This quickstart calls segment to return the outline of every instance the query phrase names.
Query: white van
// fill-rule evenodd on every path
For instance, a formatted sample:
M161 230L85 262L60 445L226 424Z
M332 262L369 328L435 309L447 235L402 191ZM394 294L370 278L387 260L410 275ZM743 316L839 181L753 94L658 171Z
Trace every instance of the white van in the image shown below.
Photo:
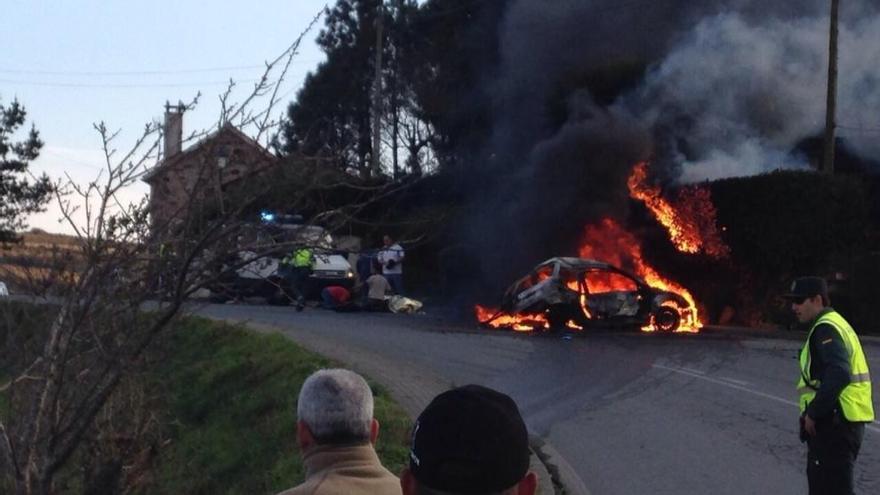
M245 248L237 253L238 262L248 262L211 288L211 298L216 302L239 297L263 297L271 304L286 304L295 298L279 273L280 261L288 254L302 246L310 248L314 255L314 265L305 291L307 297L316 298L322 288L331 285L339 285L350 289L354 286L355 276L347 257L336 251L332 235L322 227L313 225L289 224L267 224L245 228L239 240L241 246L259 246L261 252L271 254L260 256L256 251Z

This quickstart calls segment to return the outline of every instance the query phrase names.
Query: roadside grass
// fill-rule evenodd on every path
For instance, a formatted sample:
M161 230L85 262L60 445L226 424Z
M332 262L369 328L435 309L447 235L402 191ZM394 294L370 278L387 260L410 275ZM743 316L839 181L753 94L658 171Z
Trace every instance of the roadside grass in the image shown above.
M340 366L330 360L306 351L282 335L257 333L246 328L194 317L178 319L140 366L147 366L138 376L147 380L146 387L159 400L150 403L163 439L149 476L151 482L139 485L134 493L158 494L203 493L249 494L274 493L301 483L305 473L295 442L296 401L300 387L307 376L319 368ZM12 357L21 344L33 349L39 348L42 331L55 315L44 307L22 303L0 302L0 374L0 386L17 373ZM398 474L407 463L410 419L380 386L370 383L375 399L375 415L382 425L377 448L380 459L391 472ZM79 486L84 455L74 455L62 471L66 486ZM0 391L0 419L9 420L12 412L8 391ZM10 481L0 475L0 494L11 491ZM11 339L13 328L18 338L14 346ZM125 422L129 418L119 417L116 421Z
M304 379L316 369L336 366L333 362L304 350L281 335L256 333L240 327L193 317L181 320L167 342L167 358L159 365L155 374L156 385L167 389L170 443L161 449L156 482L147 492L152 493L273 493L303 482L304 470L295 445L295 420L296 398ZM371 384L375 397L375 415L382 425L377 451L385 467L398 474L406 463L408 438L411 422L406 414L381 388Z

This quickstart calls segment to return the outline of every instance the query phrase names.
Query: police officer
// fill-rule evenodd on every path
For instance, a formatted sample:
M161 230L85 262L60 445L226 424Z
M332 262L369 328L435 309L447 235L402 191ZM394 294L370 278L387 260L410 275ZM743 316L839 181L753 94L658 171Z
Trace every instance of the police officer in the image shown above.
M311 273L314 261L314 257L311 250L307 247L299 247L286 256L280 263L285 270L285 279L287 279L289 287L296 298L296 307L297 311L302 311L304 307L306 285L308 278Z
M794 281L786 298L790 300L792 310L800 323L809 325L808 337L800 353L800 378L798 386L801 421L801 440L808 444L807 475L810 494L853 494L853 469L864 435L865 423L874 420L869 369L858 337L848 322L830 306L826 281L819 277L801 277Z

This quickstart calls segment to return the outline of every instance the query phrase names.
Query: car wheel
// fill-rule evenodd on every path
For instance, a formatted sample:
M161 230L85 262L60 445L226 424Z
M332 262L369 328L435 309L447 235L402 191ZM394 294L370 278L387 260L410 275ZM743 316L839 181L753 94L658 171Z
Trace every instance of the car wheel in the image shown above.
M669 332L673 332L678 329L681 322L681 315L676 309L666 306L662 306L653 314L653 321L655 325L660 331Z

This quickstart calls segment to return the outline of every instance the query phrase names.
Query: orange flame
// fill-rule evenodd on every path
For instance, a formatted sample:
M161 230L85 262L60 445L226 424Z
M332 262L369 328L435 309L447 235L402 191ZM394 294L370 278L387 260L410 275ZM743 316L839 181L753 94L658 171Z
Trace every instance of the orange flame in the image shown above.
M688 290L676 283L662 276L642 259L641 246L635 237L610 218L606 218L596 225L586 227L585 242L579 250L579 257L602 260L611 264L628 269L645 280L649 286L680 294L687 302L689 306L676 308L683 318L677 332L698 332L702 325L699 319L695 300ZM624 277L615 277L611 274L605 274L592 280L588 279L588 287L591 293L599 293L614 290L627 290L631 288L623 285ZM652 322L641 329L645 331L653 331L658 328ZM667 305L675 305L670 301Z
M585 241L579 250L579 257L601 260L629 270L645 280L648 286L680 294L688 304L682 307L671 300L663 304L672 307L681 315L681 322L676 332L686 332L697 333L702 326L695 301L689 291L682 286L662 276L642 259L641 246L637 239L612 219L606 218L598 224L588 226L586 230ZM507 328L525 332L549 328L549 323L544 314L505 314L496 309L475 305L475 313L479 322L493 328ZM627 278L611 273L602 273L591 274L586 280L589 293L594 294L619 290L634 290L633 282ZM580 302L581 306L588 318L592 317L587 308L587 296L582 294ZM657 331L658 327L651 321L640 329L647 332ZM573 330L583 330L575 322L569 321L567 327ZM577 282L569 282L568 287L578 291Z
M648 168L647 162L641 162L635 165L629 178L627 184L631 196L645 203L656 219L667 229L671 241L678 250L685 253L694 254L701 252L713 257L722 258L729 254L729 249L722 240L716 225L716 211L708 188L695 186L684 187L679 190L678 199L674 206L662 196L660 187L647 184Z
M648 162L641 162L635 165L627 183L630 194L635 199L643 201L658 221L667 229L671 241L679 251L691 254L702 252L710 256L722 258L728 256L729 250L721 238L716 225L716 212L709 190L704 187L692 186L680 188L675 205L664 199L660 187L647 184ZM702 325L694 298L687 289L673 281L662 276L642 259L641 246L635 237L609 217L596 224L586 227L585 241L579 251L579 257L600 260L631 271L643 279L649 286L681 295L686 301L685 307L671 300L662 304L672 307L681 315L681 322L676 332L698 332ZM512 328L518 331L529 331L549 328L549 323L543 314L521 315L502 314L497 310L477 305L475 309L477 319L482 323L494 328ZM632 280L612 273L596 273L587 278L587 289L592 294L621 290L634 290ZM587 306L587 295L581 294L580 304L588 318L592 318ZM642 327L643 331L655 331L659 328L653 320ZM583 329L570 320L567 326L572 329ZM569 282L569 288L578 292L577 282Z
M512 329L516 331L527 332L539 329L549 329L549 323L543 314L523 315L519 315L499 314L499 310L485 307L480 305L475 305L475 311L477 320L481 323L493 328L499 328Z

